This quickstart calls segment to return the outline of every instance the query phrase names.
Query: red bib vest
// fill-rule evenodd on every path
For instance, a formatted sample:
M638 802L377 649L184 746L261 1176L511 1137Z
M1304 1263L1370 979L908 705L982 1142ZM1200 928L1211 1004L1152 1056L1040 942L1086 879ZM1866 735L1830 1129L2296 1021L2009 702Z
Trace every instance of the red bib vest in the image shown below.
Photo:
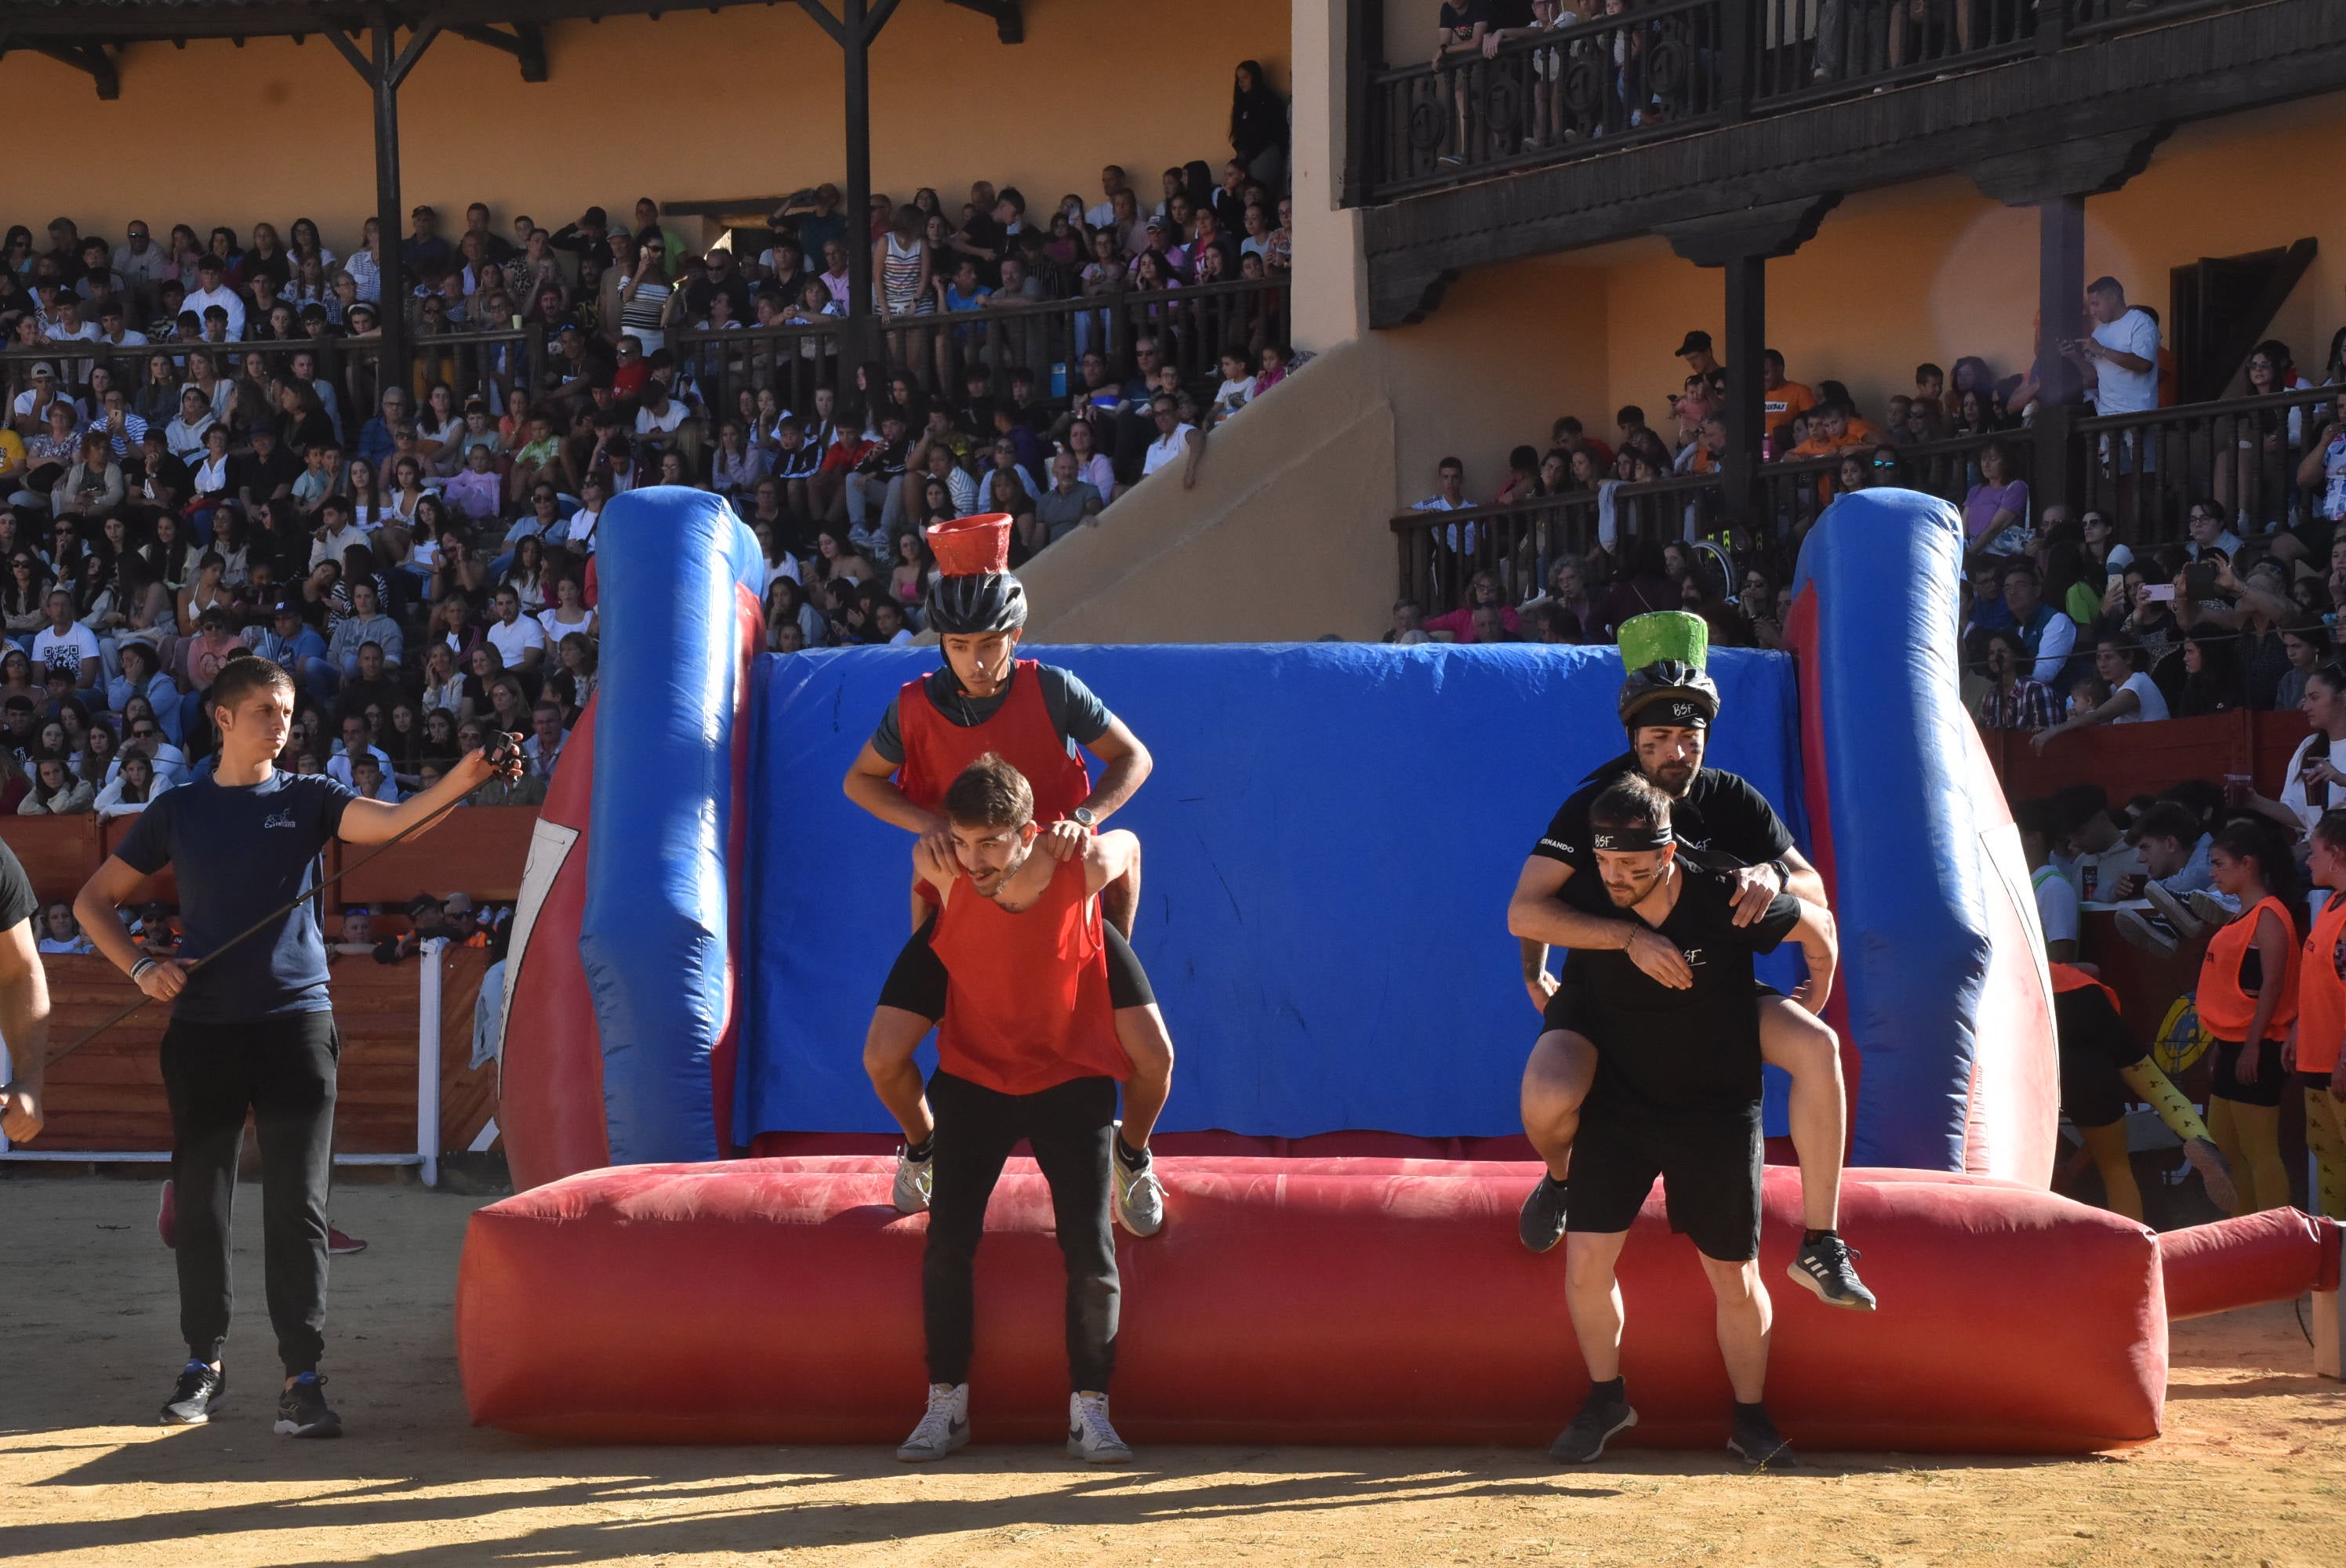
M2208 940L2195 1003L2199 1021L2216 1038L2242 1042L2254 1018L2257 998L2243 991L2239 979L2241 962L2251 945L2263 912L2269 909L2280 921L2289 943L2286 972L2279 978L2268 973L2262 979L2262 987L2279 987L2279 996L2267 1024L2268 1038L2280 1039L2298 1014L2300 966L2294 923L2283 903L2270 896L2245 915L2222 926Z
M931 945L948 972L947 1001L939 1030L939 1064L943 1070L1002 1094L1028 1095L1086 1075L1123 1079L1130 1069L1115 1033L1099 905L1086 891L1084 867L1077 862L1060 865L1035 907L1014 914L979 893L964 875L938 916Z
M905 755L895 779L908 799L924 810L939 813L946 790L964 769L989 751L1000 755L1028 779L1035 797L1035 821L1046 826L1067 817L1091 793L1090 773L1082 759L1070 754L1066 740L1054 726L1040 687L1037 660L1016 660L1007 697L987 720L972 728L955 724L940 712L927 695L925 679L908 682L900 690L897 706L899 733ZM935 902L934 890L926 881L917 881L914 891L928 902Z
M2333 892L2314 921L2303 948L2300 967L2297 1064L2301 1073L2331 1073L2336 1068L2342 1034L2346 1034L2346 982L2338 977L2336 955L2341 938L2346 938L2346 891Z

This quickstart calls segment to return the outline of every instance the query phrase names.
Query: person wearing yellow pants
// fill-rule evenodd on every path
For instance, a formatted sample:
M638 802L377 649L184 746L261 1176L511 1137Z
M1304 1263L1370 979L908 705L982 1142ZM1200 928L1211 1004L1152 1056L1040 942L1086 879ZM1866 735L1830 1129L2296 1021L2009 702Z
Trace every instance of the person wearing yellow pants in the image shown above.
M2239 1200L2229 1171L2197 1109L2148 1056L2123 1023L2116 994L2085 970L2058 962L2051 963L2055 1028L2059 1049L2063 1111L2078 1133L2105 1185L2106 1205L2112 1211L2139 1221L2145 1217L2141 1193L2132 1167L2124 1117L2127 1090L2151 1106L2182 1142L2187 1159L2199 1172L2211 1201L2229 1211Z
M2242 912L2210 934L2196 996L2200 1020L2215 1037L2208 1124L2233 1174L2239 1192L2235 1215L2285 1206L2291 1200L2288 1175L2279 1149L2279 1107L2290 1078L2282 1062L2284 1041L2299 1008L2300 948L2292 906L2295 902L2295 860L2261 824L2240 820L2217 834L2209 860L2217 891L2237 900Z
M2313 1205L2329 1218L2346 1219L2346 1054L2341 1051L2341 1035L2346 1035L2346 809L2325 812L2310 836L2310 865L2314 882L2333 891L2308 934L2300 964L2300 1014L2284 1053L2284 1064L2296 1076L2305 1095L2307 1144L2316 1161Z

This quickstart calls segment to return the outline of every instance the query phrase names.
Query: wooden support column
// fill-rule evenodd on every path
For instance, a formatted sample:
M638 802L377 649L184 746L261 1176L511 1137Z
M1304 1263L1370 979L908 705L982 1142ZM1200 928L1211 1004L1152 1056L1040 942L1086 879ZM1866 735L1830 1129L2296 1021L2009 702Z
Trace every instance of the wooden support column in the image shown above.
M366 50L340 30L329 29L325 35L369 87L372 97L377 217L382 238L377 311L382 335L376 395L391 385L404 385L408 378L408 350L405 309L408 288L402 252L404 225L401 175L397 101L399 87L442 29L439 19L428 18L414 27L403 47L398 43L396 21L390 11L380 7L371 14ZM359 419L373 417L372 409L359 412Z
M872 240L870 234L871 166L869 50L896 7L899 0L842 0L842 14L835 17L820 0L798 0L802 7L842 49L844 73L845 210L851 290L842 355L850 362L881 357L882 346L873 303Z
M1725 282L1728 448L1722 468L1722 521L1748 522L1760 507L1760 443L1765 424L1760 370L1766 346L1766 262L1772 258L1789 255L1814 236L1823 217L1841 199L1834 195L1761 207L1667 228L1662 232L1678 256L1698 266L1721 268Z
M2030 429L2032 499L2037 507L2076 504L2083 492L2084 457L2074 426L2086 412L2078 369L2059 353L2059 343L2084 336L2085 207L2086 198L2116 190L2141 171L2170 127L2164 126L2046 145L1975 166L1968 172L1983 193L2009 206L2035 208L2038 219L2036 366L2040 391Z

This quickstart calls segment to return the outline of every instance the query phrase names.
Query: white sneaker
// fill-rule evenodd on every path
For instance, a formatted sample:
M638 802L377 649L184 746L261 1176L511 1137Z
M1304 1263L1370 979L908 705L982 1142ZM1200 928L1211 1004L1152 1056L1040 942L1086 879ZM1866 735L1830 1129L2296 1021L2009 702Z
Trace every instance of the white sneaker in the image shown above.
M932 1143L932 1156L916 1160L908 1156L908 1145L899 1145L892 1189L892 1204L900 1214L909 1215L924 1212L929 1209L933 1178L933 1146Z
M1126 1165L1121 1156L1111 1150L1110 1158L1115 1197L1114 1209L1116 1220L1136 1237L1150 1237L1161 1230L1165 1217L1165 1191L1150 1162L1135 1170Z
M912 1433L896 1450L896 1458L904 1462L923 1462L942 1459L967 1445L970 1440L968 1384L930 1386L926 1410Z
M1118 1464L1131 1462L1133 1452L1115 1431L1109 1420L1107 1395L1082 1393L1071 1394L1067 1455L1095 1464Z

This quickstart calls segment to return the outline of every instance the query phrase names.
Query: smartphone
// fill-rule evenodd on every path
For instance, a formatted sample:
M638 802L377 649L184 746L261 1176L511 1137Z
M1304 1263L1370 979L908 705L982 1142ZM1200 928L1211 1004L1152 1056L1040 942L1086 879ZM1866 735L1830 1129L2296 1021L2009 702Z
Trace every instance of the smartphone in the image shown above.
M2176 591L2172 584L2147 585L2145 590L2145 596L2148 601L2156 603L2172 603L2176 596Z

